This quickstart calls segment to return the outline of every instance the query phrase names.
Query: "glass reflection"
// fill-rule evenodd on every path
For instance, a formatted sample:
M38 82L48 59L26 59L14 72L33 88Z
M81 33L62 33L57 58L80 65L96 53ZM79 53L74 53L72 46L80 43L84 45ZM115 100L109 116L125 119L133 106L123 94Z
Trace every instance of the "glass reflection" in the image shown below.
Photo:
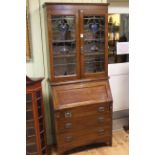
M109 59L109 63L117 63L128 62L129 60L129 55L127 54L117 54L116 48L117 44L117 42L129 42L129 14L109 14L108 17L108 45Z

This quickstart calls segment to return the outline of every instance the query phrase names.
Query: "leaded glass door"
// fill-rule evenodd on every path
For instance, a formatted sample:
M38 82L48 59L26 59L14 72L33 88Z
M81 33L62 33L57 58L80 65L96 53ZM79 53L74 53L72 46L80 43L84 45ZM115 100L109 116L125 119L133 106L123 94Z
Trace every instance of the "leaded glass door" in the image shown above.
M107 55L105 51L107 50L107 15L102 13L102 11L99 11L97 10L92 13L88 10L82 10L80 11L81 27L80 31L81 49L81 71L82 77L87 77L100 76L107 75Z
M72 10L64 11L63 9L62 14L60 10L58 12L56 11L50 12L48 18L48 26L49 24L48 30L50 35L49 40L51 56L51 73L53 73L51 79L55 81L64 80L69 80L76 79L80 76L79 73L79 51L79 45L79 41L78 36L79 32L78 27L78 13Z

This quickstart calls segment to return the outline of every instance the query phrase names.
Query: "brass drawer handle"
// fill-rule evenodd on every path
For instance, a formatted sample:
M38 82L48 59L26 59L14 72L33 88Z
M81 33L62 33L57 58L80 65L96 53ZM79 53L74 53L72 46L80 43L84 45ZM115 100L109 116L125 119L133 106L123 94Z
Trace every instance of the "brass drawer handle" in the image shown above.
M105 108L104 110L104 106L103 108L102 106L98 108L98 112L104 112Z
M112 105L111 103L109 110L110 112L112 109Z
M69 142L73 141L73 137L72 136L68 136L66 137L65 138L65 142Z
M65 118L71 118L72 117L72 113L70 112L65 112Z
M104 117L99 117L98 120L100 122L104 122Z
M104 129L99 129L98 132L99 135L104 135Z
M72 123L66 123L65 125L65 129L69 129L72 128Z

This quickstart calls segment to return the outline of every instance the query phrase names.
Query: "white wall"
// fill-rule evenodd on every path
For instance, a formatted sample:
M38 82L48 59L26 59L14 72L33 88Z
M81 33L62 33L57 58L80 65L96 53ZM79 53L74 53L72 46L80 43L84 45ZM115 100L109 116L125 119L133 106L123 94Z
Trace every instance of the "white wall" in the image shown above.
M129 63L119 63L115 64L110 64L108 65L109 69L109 74L110 80L109 78L112 93L113 99L113 110L116 111L124 110L129 108Z
M122 3L124 2L113 2L111 3L110 4L108 10L109 13L129 13L129 3L127 2Z
M40 29L41 29L40 25L40 21L39 6L38 0L29 0L30 18L31 37L31 43L32 57L32 61L26 63L26 67L27 75L31 77L44 77L44 70L43 59L42 42L41 33Z

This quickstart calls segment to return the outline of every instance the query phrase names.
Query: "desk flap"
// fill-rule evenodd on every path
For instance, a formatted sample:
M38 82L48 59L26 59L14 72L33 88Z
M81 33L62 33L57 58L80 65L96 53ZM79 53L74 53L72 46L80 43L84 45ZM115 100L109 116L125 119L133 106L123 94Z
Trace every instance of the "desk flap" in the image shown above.
M59 108L63 107L63 108L67 107L79 106L87 104L100 103L104 102L108 102L112 101L111 93L110 91L109 82L107 81L102 81L98 82L92 82L73 84L61 86L57 86L53 87L53 94L54 104L56 109Z

